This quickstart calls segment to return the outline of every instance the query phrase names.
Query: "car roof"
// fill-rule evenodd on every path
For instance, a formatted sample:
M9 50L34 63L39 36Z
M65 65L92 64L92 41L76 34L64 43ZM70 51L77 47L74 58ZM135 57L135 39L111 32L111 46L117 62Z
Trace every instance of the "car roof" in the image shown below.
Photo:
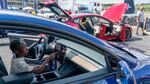
M87 16L85 17L90 16L95 16L103 18L111 22L112 22L112 21L104 17L99 15L100 14L93 14L85 13L83 14L71 14L72 19L83 17Z
M101 16L97 14L94 14L84 13L81 13L77 14L71 14L72 19L73 18L76 18L86 16Z

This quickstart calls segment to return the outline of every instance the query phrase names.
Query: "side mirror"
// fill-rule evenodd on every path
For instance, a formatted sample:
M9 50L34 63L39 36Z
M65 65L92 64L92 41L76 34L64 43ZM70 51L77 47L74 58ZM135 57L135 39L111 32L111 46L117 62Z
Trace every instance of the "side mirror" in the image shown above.
M118 67L117 74L117 78L124 84L136 84L136 80L134 76L133 72L126 62L124 61L120 61L119 63L118 61L118 65L117 69Z

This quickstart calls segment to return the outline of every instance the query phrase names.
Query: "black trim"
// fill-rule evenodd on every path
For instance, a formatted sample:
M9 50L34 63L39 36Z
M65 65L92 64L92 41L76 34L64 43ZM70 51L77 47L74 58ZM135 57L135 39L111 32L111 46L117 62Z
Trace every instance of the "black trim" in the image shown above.
M108 69L103 69L93 72L87 73L80 75L71 77L58 80L54 81L47 81L47 83L45 84L57 84L61 83L62 84L67 84L65 83L70 84L78 84L85 83L86 84L87 82L99 80L103 80L104 79L105 81L105 78L115 75L117 73L110 73L106 70Z

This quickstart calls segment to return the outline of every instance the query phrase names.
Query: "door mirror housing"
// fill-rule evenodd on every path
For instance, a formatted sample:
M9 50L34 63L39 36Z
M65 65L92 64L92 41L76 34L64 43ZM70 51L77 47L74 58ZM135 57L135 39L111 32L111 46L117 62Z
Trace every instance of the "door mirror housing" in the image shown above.
M136 80L134 76L133 72L126 62L124 61L119 61L118 63L118 67L116 68L118 68L117 72L117 76L123 84L136 84Z

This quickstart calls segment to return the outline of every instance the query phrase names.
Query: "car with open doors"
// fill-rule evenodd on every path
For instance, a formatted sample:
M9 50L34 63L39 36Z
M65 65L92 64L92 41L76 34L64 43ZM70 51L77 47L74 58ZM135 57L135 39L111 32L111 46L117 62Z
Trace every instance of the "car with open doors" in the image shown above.
M57 21L53 21L48 19L36 16L18 12L2 10L0 10L0 29L5 30L15 30L24 31L28 32L24 34L16 33L8 33L8 38L0 39L0 53L1 58L0 61L0 84L35 84L39 83L58 84L65 84L69 83L74 84L116 84L120 83L125 84L150 84L150 60L149 56L144 55L132 50L129 50L122 46L112 43L101 40L91 35L84 32L62 23ZM10 63L9 59L13 58L13 53L9 50L9 45L11 41L16 40L14 39L18 39L26 43L29 51L28 57L27 58L35 60L39 63L41 63L43 59L53 52L59 52L56 59L53 59L51 63L53 63L48 67L52 68L39 74L30 72L22 72L14 74L9 73L10 68ZM31 66L33 65L27 64Z
M49 1L47 2L42 2L40 3L40 7L46 7L53 12L58 19L57 20L61 22L65 23L74 27L80 30L85 31L88 33L89 33L88 30L92 31L93 30L94 30L93 35L100 39L107 40L118 40L125 41L129 40L132 36L132 29L130 25L125 23L126 22L123 16L128 8L128 7L127 3L124 3L116 4L108 8L102 16L98 14L90 14L92 13L86 14L72 14L70 15L67 13L62 9L55 3L53 2L49 2ZM82 22L85 17L87 22L92 26L90 28L89 26L87 27L83 26Z

